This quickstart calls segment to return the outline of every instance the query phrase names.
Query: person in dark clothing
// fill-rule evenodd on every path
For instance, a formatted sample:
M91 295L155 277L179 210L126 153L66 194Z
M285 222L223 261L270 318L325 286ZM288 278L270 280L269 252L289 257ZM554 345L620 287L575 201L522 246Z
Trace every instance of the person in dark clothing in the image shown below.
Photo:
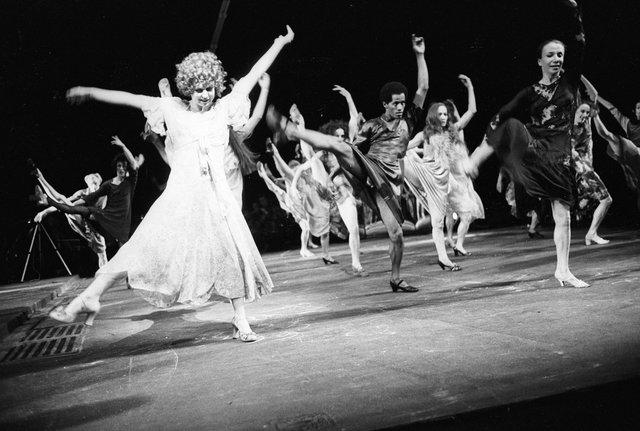
M141 154L135 157L117 136L113 136L111 143L122 149L122 153L117 155L114 159L113 164L116 170L116 177L102 183L99 189L86 195L72 206L55 200L48 196L48 204L66 214L80 214L87 218L92 225L102 234L116 241L120 248L129 238L131 227L131 218L132 200L137 182L138 169L144 162L144 156ZM104 208L97 204L102 196L107 196L107 202Z

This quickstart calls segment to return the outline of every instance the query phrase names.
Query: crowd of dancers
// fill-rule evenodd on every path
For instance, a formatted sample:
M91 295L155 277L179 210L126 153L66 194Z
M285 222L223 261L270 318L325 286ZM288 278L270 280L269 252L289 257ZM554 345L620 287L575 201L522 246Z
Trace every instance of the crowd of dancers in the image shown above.
M622 166L629 187L637 192L640 173L640 101L635 108L635 118L628 118L602 97L583 75L582 64L585 41L580 11L574 0L562 0L570 31L565 42L555 39L541 42L537 55L542 78L522 90L492 118L481 144L469 155L463 131L477 112L473 81L466 75L457 76L469 95L466 109L461 115L452 100L432 103L424 110L430 82L423 37L411 36L417 71L417 86L413 98L403 83L392 81L380 88L381 116L365 121L348 90L336 84L333 90L347 101L349 120L332 121L315 130L307 129L303 115L294 103L286 116L269 106L265 120L275 135L267 144L267 155L273 159L277 176L243 144L264 115L271 84L267 71L281 51L294 40L294 32L288 27L242 79L229 81L219 59L211 52L191 52L177 67L176 88L185 99L173 96L168 79L159 81L159 98L90 87L73 87L66 95L73 104L89 100L137 108L146 117L145 138L154 145L171 170L166 187L130 238L131 202L143 156L135 157L115 135L111 142L123 150L114 163L116 177L103 183L97 174L86 175L87 188L67 197L55 191L39 170L35 173L47 196L50 207L36 215L38 222L51 211L65 212L72 228L85 238L100 258L95 280L65 307L56 307L49 316L64 322L74 321L79 314L86 314L89 325L100 310L100 296L122 278L152 304L163 307L177 303L204 304L214 296L227 297L234 308L233 337L246 342L258 339L246 319L245 304L269 293L274 287L241 211L243 176L255 170L300 228L300 256L314 256L308 249L311 234L320 238L323 262L327 265L337 263L330 253L329 232L349 240L353 276L367 276L361 262L357 204L361 204L378 215L388 232L391 267L390 287L393 292L415 292L419 290L401 278L404 216L400 198L406 189L430 216L438 264L443 270L458 271L463 268L450 257L467 256L465 237L473 220L484 218L484 206L472 183L485 160L495 153L502 165L498 185L515 212L530 216L529 236L536 239L540 201L551 201L557 261L554 275L562 286L589 287L588 283L576 277L568 268L572 208L584 212L597 202L585 240L586 245L608 243L597 231L612 201L610 194L593 167L591 124L608 144L608 154ZM598 103L611 111L627 134L626 138L609 132L598 116ZM292 141L299 142L300 158L286 162L278 147ZM105 257L105 237L116 241L120 250L108 261ZM252 114L248 94L258 84L261 93ZM232 88L221 98L227 85Z

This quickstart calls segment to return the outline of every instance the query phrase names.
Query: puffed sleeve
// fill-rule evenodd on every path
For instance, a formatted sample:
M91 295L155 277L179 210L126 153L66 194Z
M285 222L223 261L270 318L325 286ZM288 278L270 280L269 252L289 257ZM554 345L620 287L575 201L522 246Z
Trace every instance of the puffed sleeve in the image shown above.
M236 131L240 128L249 120L251 103L247 93L244 89L245 85L243 85L245 78L241 78L235 85L232 91L221 99L220 103L226 117L226 124L230 126Z
M147 124L145 126L145 130L149 130L159 135L166 136L166 130L165 117L166 105L173 99L169 98L153 97L148 97L147 101L142 107L143 114L147 120Z

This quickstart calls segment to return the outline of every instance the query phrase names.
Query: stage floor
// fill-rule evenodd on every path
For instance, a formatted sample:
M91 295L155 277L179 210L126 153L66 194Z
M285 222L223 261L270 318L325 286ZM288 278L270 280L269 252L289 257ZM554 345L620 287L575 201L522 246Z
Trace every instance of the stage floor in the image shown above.
M640 239L636 231L604 231L611 244L587 247L582 240L585 231L574 231L571 253L571 270L592 285L588 289L561 288L554 278L555 250L550 231L544 232L549 239L530 240L522 229L511 228L476 232L467 241L471 256L453 259L464 268L459 272L442 271L436 264L435 250L428 235L407 237L402 276L421 290L416 293L392 293L389 287L388 241L381 237L362 241L362 262L370 276L362 278L349 275L350 259L346 243L332 248L339 265L324 266L317 250L315 259L301 259L295 250L263 256L276 285L274 293L247 307L251 325L263 339L248 345L231 339L231 305L221 302L194 310L183 306L164 310L154 309L122 285L106 294L95 326L87 331L82 351L72 355L22 361L1 365L0 424L4 429L236 429L375 429L410 425L419 430L427 420L446 429L479 429L473 418L442 425L442 418L603 385L618 383L637 394L640 369ZM56 324L45 317L35 318L3 341L3 349L30 330ZM513 428L532 429L533 419L524 414ZM506 412L504 418L480 429L495 429L511 420ZM602 417L593 411L594 423Z

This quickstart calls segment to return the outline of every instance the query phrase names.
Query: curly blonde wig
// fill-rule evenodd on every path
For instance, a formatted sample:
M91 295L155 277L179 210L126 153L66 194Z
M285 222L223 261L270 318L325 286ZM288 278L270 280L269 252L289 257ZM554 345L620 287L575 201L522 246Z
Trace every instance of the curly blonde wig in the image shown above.
M205 88L213 86L218 97L225 88L224 82L226 77L226 73L223 68L221 61L210 51L192 53L183 59L181 63L176 65L177 71L175 80L180 93L189 98L198 87Z

